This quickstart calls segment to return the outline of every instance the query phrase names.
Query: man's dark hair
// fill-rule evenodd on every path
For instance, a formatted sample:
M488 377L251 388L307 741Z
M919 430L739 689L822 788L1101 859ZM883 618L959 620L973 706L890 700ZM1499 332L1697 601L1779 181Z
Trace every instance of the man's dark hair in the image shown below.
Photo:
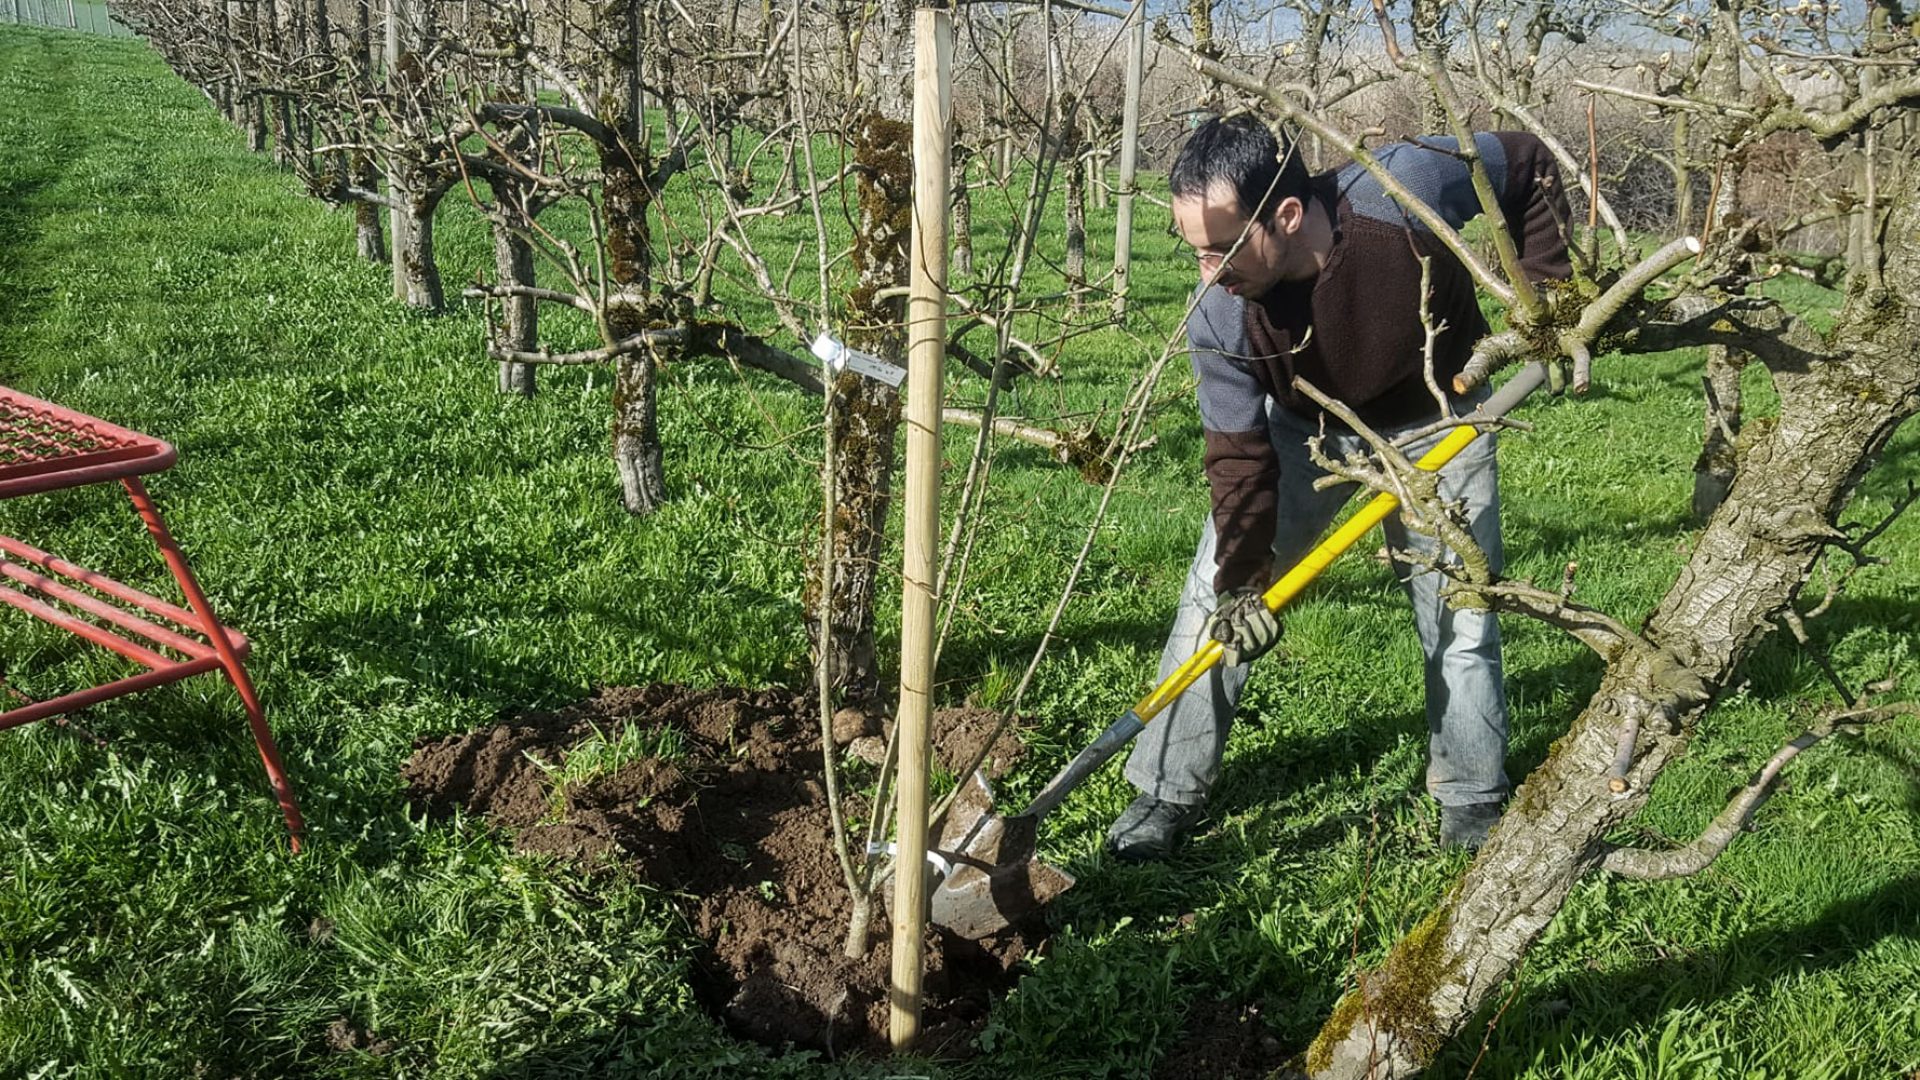
M1295 145L1281 142L1265 124L1249 114L1210 118L1193 131L1175 160L1168 180L1174 197L1202 196L1216 184L1226 184L1236 192L1241 207L1254 221L1268 218L1280 202L1289 197L1307 198L1309 175Z

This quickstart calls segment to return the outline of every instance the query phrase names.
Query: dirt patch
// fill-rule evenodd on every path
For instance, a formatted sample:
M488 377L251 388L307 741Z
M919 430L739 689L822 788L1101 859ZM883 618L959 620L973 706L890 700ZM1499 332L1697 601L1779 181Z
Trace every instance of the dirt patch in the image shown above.
M938 756L946 769L953 773L980 757L999 721L1000 712L970 707L942 710L937 713L933 722ZM1001 777L1025 757L1026 745L1016 738L1003 735L984 756L982 770L991 778Z
M385 1056L393 1051L392 1041L362 1029L346 1018L336 1018L324 1032L324 1042L328 1050L334 1053L348 1053L363 1052L376 1056Z
M1157 1080L1189 1080L1199 1077L1253 1080L1277 1075L1284 1080L1300 1074L1282 1068L1288 1059L1280 1042L1266 1027L1257 1004L1241 1005L1228 1001L1208 999L1196 1003L1190 1008L1180 1041L1154 1071Z
M528 714L495 727L419 743L401 771L414 804L437 816L461 808L513 833L516 849L600 867L617 866L677 895L704 948L695 989L699 998L737 1034L773 1046L797 1045L836 1054L887 1050L890 931L882 903L875 902L868 955L855 961L842 955L852 907L832 845L819 752L820 725L808 697L787 691L651 687L613 688L553 712ZM1043 927L1027 927L978 943L929 928L922 1047L933 1053L961 1053L993 1000L1010 986L1021 958L1040 943ZM949 773L965 766L990 735L995 713L947 709L934 715L936 754ZM1023 750L1010 735L997 743L986 771L998 776ZM867 820L861 795L842 792L855 819ZM591 770L569 757L594 745ZM643 748L623 759L606 751L616 745Z

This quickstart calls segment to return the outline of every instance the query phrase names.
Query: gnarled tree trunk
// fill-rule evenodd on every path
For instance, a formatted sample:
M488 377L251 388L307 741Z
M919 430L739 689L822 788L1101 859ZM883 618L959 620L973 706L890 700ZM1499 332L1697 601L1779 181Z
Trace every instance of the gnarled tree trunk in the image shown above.
M1735 350L1717 345L1708 348L1704 385L1705 396L1702 450L1696 461L1691 511L1695 520L1705 521L1720 504L1733 484L1736 465L1734 439L1740 429L1742 414L1740 380L1746 359ZM1731 15L1723 6L1716 17L1722 20L1722 32L1711 39L1702 82L1706 91L1721 100L1736 100L1740 90L1739 38L1736 27L1725 22ZM1745 154L1729 154L1720 165L1722 178L1708 211L1723 235L1737 225L1740 212L1740 190ZM1729 269L1739 254L1726 243L1715 246L1716 263ZM1676 135L1676 153L1680 148L1680 135Z
M1065 254L1064 269L1071 308L1077 312L1083 306L1087 290L1086 273L1086 222L1087 176L1081 157L1084 148L1076 97L1064 94L1060 111L1061 119L1056 145L1056 168L1064 170L1065 182L1064 220L1065 230Z
M619 136L617 145L602 145L599 151L609 273L613 290L604 312L609 345L644 331L653 317L653 257L649 216L655 195L649 157L640 130L640 50L643 10L639 0L608 0L596 6L600 40L625 43L626 48L611 50L605 59L598 105L601 120ZM622 352L614 361L612 451L621 484L623 506L631 515L648 515L665 503L667 496L657 418L657 362L667 359L650 350Z
M830 621L828 627L810 626L816 649L826 649L830 684L852 702L871 698L879 689L874 638L874 604L881 578L891 476L901 405L897 389L847 370L830 383L836 490L839 496L833 522L836 564L811 572L807 612L818 613L817 589L823 580L830 590ZM912 129L907 123L874 110L862 118L853 136L858 208L853 258L858 279L849 304L847 336L850 345L884 357L899 357L905 347L901 300L878 298L881 291L906 283L912 211Z
M403 166L393 176L392 195L402 203L393 253L400 295L409 306L428 312L438 312L444 309L444 290L434 250L434 215L447 189L444 183L430 180Z
M530 286L535 284L533 249L523 234L503 217L497 215L492 225L496 272L503 285ZM500 348L518 351L533 351L537 346L538 305L532 296L517 295L504 297L502 318L496 343ZM533 397L536 389L535 365L501 360L498 375L498 392ZM506 212L500 193L501 185L495 184L496 202L502 203L501 212Z
M353 204L355 227L356 250L359 257L370 262L385 264L389 259L379 205L363 200L356 200ZM378 174L370 158L363 153L355 151L353 158L352 182L364 190L375 190L378 184Z

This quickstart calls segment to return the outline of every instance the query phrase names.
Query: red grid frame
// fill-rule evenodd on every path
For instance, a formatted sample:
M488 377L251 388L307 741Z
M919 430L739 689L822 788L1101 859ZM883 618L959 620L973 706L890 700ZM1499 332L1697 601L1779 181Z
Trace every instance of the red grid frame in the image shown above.
M0 386L0 499L161 471L174 464L177 454L168 443Z
M144 670L130 676L0 713L0 730L75 711L111 699L212 671L224 672L241 698L258 751L284 818L294 852L299 850L304 826L295 795L243 661L251 649L248 639L220 622L139 477L171 467L178 455L165 442L0 386L0 499L118 480L161 553L187 604L185 608L70 563L17 538L0 536L0 601L134 662Z

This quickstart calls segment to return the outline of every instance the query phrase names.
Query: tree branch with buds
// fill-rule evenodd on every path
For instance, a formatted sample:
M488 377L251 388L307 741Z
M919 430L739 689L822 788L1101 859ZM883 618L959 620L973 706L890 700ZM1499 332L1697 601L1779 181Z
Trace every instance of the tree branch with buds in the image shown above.
M1600 869L1636 880L1666 880L1698 874L1718 858L1775 791L1784 768L1804 751L1837 734L1856 734L1868 726L1898 716L1920 716L1920 706L1906 703L1887 706L1847 709L1828 715L1777 751L1752 779L1696 838L1677 848L1661 851L1619 846L1604 847L1599 858Z

